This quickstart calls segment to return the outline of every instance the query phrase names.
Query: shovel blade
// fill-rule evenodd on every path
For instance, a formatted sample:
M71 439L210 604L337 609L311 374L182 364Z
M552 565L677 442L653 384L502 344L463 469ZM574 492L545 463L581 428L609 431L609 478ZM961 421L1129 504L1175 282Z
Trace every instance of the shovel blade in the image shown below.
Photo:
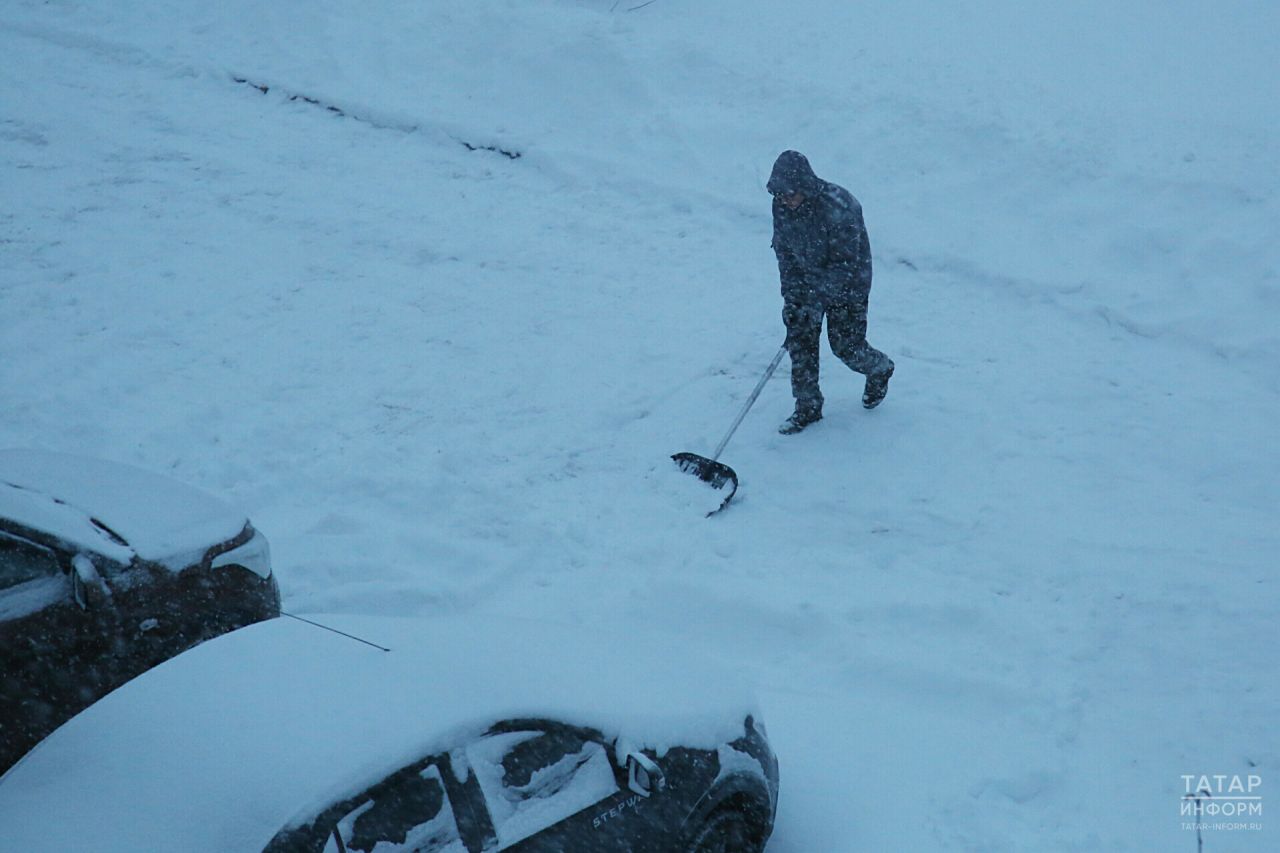
M696 476L717 490L727 490L721 504L715 509L707 513L708 517L724 509L733 497L738 487L738 478L736 472L725 464L697 454L682 451L670 457L682 471Z

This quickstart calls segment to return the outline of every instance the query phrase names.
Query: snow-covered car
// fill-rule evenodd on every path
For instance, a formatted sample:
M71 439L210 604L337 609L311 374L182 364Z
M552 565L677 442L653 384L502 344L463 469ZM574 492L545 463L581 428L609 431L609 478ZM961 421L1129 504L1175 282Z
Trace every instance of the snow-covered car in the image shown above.
M521 619L316 616L329 630L286 617L253 625L202 644L124 685L63 725L0 779L0 819L6 849L124 851L370 853L477 853L494 850L555 853L762 851L772 830L779 771L749 690L728 677L636 640Z
M127 680L203 640L279 614L279 593L271 569L267 540L239 513L211 495L164 477L115 463L46 451L0 450L0 703L0 771L4 770L58 725Z

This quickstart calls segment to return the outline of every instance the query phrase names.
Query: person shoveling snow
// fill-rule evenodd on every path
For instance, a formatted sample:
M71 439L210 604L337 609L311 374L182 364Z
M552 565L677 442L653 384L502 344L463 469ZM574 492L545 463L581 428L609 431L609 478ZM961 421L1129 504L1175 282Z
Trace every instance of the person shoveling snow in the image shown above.
M819 364L818 343L825 314L831 350L851 369L867 377L862 403L870 410L882 402L895 367L892 360L866 342L867 310L872 277L872 260L860 203L846 189L817 177L804 155L788 149L777 158L766 189L773 195L773 242L780 273L787 350L791 358L795 412L778 428L782 434L796 434L822 417L823 397L818 386Z
M728 506L739 485L737 473L718 458L779 364L783 353L790 353L792 364L792 390L796 401L794 414L778 428L785 435L795 434L820 419L823 400L818 384L818 342L825 314L832 351L852 369L867 376L863 397L864 407L873 409L884 399L895 363L866 341L866 317L872 274L870 249L860 204L847 190L818 178L804 155L788 149L777 158L767 188L773 196L774 248L778 260L787 337L711 457L685 452L671 456L681 470L694 475L725 495L719 506L706 515L711 516Z

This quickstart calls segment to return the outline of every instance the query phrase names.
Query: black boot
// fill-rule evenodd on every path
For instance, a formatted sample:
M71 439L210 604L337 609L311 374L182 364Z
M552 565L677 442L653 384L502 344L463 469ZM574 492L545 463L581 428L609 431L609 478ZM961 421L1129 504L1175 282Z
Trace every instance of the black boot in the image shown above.
M779 434L788 435L796 434L822 418L821 412L817 410L803 409L798 407L792 415L778 427Z
M863 404L866 409L872 409L879 405L886 395L889 380L893 374L894 368L891 363L886 371L868 376L866 380L863 397Z

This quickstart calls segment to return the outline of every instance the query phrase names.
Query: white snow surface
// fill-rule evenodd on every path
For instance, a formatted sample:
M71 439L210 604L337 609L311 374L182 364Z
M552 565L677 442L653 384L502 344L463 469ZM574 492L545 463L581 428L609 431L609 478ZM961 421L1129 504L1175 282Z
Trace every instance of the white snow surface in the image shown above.
M164 472L235 501L270 538L286 608L296 612L562 620L643 646L657 636L754 679L783 772L772 850L1194 850L1178 812L1185 774L1254 774L1280 780L1278 608L1280 359L1279 5L1261 0L1021 2L681 0L474 0L208 4L13 0L0 24L0 160L5 176L0 253L0 443L90 454ZM795 437L773 431L792 407L783 365L725 451L742 484L730 508L708 520L670 468L670 453L712 449L783 338L764 179L784 148L805 151L819 175L847 186L864 205L876 264L868 337L898 363L887 401L871 414L860 407L861 380L823 353L825 420ZM1270 826L1208 833L1212 853L1280 848Z
M587 726L661 753L674 744L711 749L743 735L745 716L757 711L749 690L736 677L679 661L678 649L637 650L621 640L578 627L521 619L328 617L325 624L390 648L388 652L293 619L282 616L208 642L118 689L60 728L0 780L0 821L12 850L94 850L99 839L111 839L112 849L206 851L261 850L281 828L312 818L324 806L360 791L410 762L463 745L502 719L551 718ZM603 766L586 775L613 780L604 751L598 754Z
M232 539L244 529L247 518L219 498L168 477L135 467L80 455L37 450L13 449L0 450L0 515L54 535L69 543L127 564L135 555L179 570L198 560L209 547ZM129 544L124 547L91 522L98 519Z

